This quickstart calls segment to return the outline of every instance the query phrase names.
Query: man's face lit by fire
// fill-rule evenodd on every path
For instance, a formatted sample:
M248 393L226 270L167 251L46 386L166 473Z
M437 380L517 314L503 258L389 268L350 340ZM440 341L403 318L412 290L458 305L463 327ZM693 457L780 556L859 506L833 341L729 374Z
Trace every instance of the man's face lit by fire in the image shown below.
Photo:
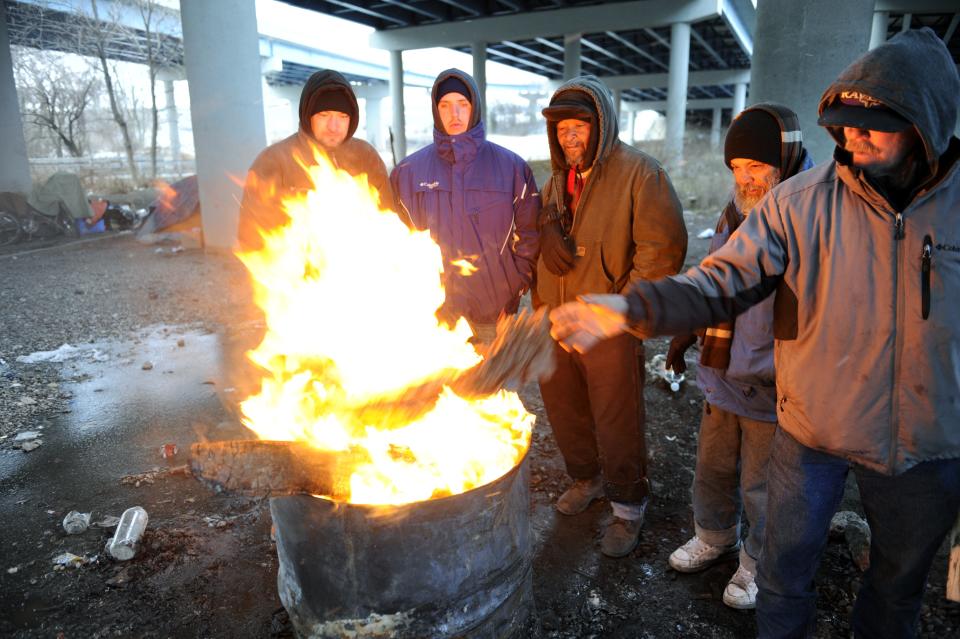
M472 114L472 105L467 97L460 93L453 92L445 94L438 102L437 107L441 122L447 135L457 135L464 132L468 129Z
M894 175L903 170L907 159L920 141L914 126L900 132L885 132L844 126L845 150L851 153L853 158L853 165L872 177L882 177Z
M311 126L313 137L324 147L329 150L335 149L346 139L350 124L350 115L339 111L321 111L311 116Z
M590 122L577 119L564 119L557 122L557 139L563 151L568 167L571 167L582 165L589 141L592 126ZM588 168L581 166L581 169Z
M756 160L741 158L733 158L730 163L735 183L734 202L737 208L743 215L747 215L760 199L780 181L780 171L776 167Z

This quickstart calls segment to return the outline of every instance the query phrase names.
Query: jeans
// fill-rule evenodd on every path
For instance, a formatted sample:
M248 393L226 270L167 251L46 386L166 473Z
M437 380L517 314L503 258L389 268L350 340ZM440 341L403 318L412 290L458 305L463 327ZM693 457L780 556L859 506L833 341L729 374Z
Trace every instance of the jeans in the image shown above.
M649 496L644 420L643 385L644 375L642 342L628 333L600 342L586 354L570 353L555 344L557 367L550 379L541 380L540 387L545 409L570 476L575 479L590 479L602 473L605 496L611 501L626 504L640 504Z
M745 509L749 530L740 553L740 564L754 575L762 546L767 496L767 465L770 447L776 428L776 423L759 421L740 416L705 402L699 433L695 478L693 488L693 509L697 536L709 545L730 546L740 540L741 514Z
M814 576L826 543L831 520L843 495L847 472L852 469L857 479L861 500L871 532L870 568L865 572L852 615L853 634L858 638L915 637L928 571L938 548L955 521L960 503L960 459L926 461L897 476L888 476L851 463L839 457L805 447L779 428L773 440L768 468L768 498L765 539L758 572L757 619L759 638L810 637L815 626L815 603Z

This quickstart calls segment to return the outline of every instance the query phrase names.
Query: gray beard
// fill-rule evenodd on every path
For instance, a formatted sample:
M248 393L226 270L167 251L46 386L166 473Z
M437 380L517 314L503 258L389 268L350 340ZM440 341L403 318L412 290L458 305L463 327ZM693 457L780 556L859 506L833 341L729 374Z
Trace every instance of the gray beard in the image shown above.
M753 197L741 194L740 189L734 189L734 203L738 211L745 216L762 198L769 191L766 191L759 196Z
M754 196L747 195L735 182L734 189L733 201L737 209L742 215L746 216L749 212L775 185L779 183L781 175L779 170L775 170L769 177L764 185L764 190L760 195Z

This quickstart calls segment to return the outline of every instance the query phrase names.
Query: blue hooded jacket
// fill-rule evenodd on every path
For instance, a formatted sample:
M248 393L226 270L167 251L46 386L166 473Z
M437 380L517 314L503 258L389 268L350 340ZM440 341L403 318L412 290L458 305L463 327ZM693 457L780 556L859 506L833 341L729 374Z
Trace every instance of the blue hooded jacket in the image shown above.
M397 197L397 205L405 211L416 228L429 231L442 250L446 299L439 315L451 324L462 315L475 324L493 324L502 312L515 313L521 297L529 288L539 249L536 221L540 206L540 198L532 172L524 160L514 153L486 140L478 91L472 77L458 70L450 69L439 74L434 84L431 97L435 115L434 143L410 155L393 170L390 179ZM452 75L460 79L468 89L473 110L469 129L461 134L449 135L441 130L436 107L438 85ZM465 260L478 270L459 267L452 262Z

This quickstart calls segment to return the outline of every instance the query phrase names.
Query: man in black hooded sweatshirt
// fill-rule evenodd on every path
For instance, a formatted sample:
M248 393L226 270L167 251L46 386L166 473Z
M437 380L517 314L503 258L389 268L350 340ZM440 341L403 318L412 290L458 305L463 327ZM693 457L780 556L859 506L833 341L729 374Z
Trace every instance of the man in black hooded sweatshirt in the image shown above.
M299 128L296 133L268 147L258 155L251 167L246 180L240 212L238 242L241 250L255 250L262 246L260 231L272 229L288 221L281 205L281 199L311 189L313 185L301 162L308 166L314 164L314 149L318 148L327 155L335 166L355 176L366 173L370 184L379 191L381 207L393 209L393 197L384 162L371 144L353 137L358 125L359 111L356 97L348 81L338 71L322 70L310 75L302 91L299 108Z

